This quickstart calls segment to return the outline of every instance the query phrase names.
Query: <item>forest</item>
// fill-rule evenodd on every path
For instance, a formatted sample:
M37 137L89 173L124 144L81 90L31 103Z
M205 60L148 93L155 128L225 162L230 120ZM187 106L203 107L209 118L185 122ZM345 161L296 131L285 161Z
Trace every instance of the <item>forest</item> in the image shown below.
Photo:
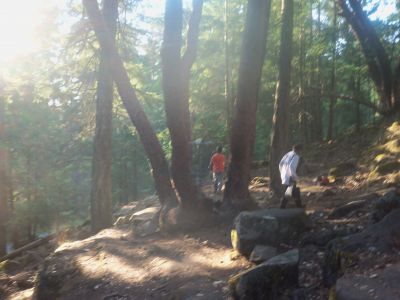
M399 249L400 224L379 215L378 198L391 202L384 215L400 206L400 2L393 0L130 0L60 0L30 1L18 0L3 4L0 10L0 106L0 259L0 272L7 272L8 255L33 244L35 248L50 243L64 248L60 241L81 240L86 250L83 237L64 237L70 233L85 232L84 238L104 236L103 248L111 247L106 240L118 236L112 230L124 230L117 244L141 238L132 242L162 246L170 236L172 248L196 251L196 238L217 244L220 252L206 255L207 260L230 252L230 242L238 254L223 273L214 273L211 287L220 291L201 290L203 269L192 273L194 285L177 296L170 293L179 285L171 286L161 271L156 280L140 279L150 293L136 284L131 293L128 285L138 277L119 279L117 286L125 282L128 291L109 294L112 287L90 280L106 276L94 271L92 279L81 266L82 281L99 288L79 294L54 295L40 286L41 270L32 282L33 299L146 299L214 299L264 299L354 299L346 296L332 297L332 286L338 287L338 271L333 262L335 255L346 251L330 241L347 234L364 234L372 217L374 225L387 221L396 238L386 250L389 257ZM244 275L229 280L228 288L221 288L229 274L249 269L248 260L256 243L249 249L241 239L239 226L250 226L240 216L272 208L268 215L295 228L305 227L297 239L301 260L323 252L325 261L318 284L303 285L303 298L293 292L289 276L276 284L259 286ZM282 214L275 212L283 193L279 163L293 145L302 145L301 167L298 171L304 209L287 208ZM217 147L222 147L225 163L223 191L212 191L213 177L208 165ZM333 232L321 249L307 250L304 245L314 231L318 233ZM332 223L336 210L348 204L355 212L351 221ZM120 213L127 207L151 213L151 219L144 221ZM279 253L294 251L293 237L273 245ZM32 298L5 298L16 291L3 285L0 274L0 299L28 299ZM375 299L395 299L378 292L381 287L374 287ZM269 233L273 225L254 224ZM298 275L301 282L314 281L307 275ZM115 255L121 248L110 248L106 255ZM79 255L67 260L79 265ZM303 224L303 217L311 220L312 226ZM18 262L19 272L29 264ZM151 234L137 234L155 227ZM361 243L377 249L360 237ZM142 268L150 274L149 263ZM390 258L394 266L400 261ZM286 286L284 290L270 286ZM60 257L52 263L61 264Z

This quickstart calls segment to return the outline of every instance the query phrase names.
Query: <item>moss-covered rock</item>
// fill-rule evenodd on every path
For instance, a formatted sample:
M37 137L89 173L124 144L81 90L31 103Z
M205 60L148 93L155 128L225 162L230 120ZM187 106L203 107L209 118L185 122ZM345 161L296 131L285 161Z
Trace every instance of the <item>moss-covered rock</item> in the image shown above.
M400 136L400 124L397 120L396 122L394 122L387 128L387 132L392 136Z
M388 142L384 144L383 149L388 152L394 154L400 154L400 138L396 138L396 139L389 140Z
M231 240L233 248L243 255L248 257L251 253L256 245L265 245L276 246L283 242L287 243L292 239L297 237L300 233L304 232L309 224L309 220L303 209L267 209L251 212L242 212L235 218L234 227L231 232Z
M236 300L265 300L282 299L282 296L290 294L290 290L298 286L298 276L299 254L298 248L272 258L266 262L258 266L233 276L229 281L229 285L232 296Z

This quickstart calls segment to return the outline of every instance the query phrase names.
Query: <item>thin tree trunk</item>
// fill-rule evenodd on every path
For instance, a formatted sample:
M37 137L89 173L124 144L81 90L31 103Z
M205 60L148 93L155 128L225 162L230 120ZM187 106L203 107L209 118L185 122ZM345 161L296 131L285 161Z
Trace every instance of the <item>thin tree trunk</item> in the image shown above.
M322 99L321 95L322 87L321 90L318 90L318 94L316 97L315 109L316 111L315 115L316 119L315 129L316 131L316 137L318 141L321 141L323 137L323 127L322 120L323 110ZM318 12L317 29L318 43L322 42L321 41L321 0L318 0L318 6L317 8ZM318 55L317 66L317 82L318 86L324 87L321 83L322 58L321 55Z
M132 201L136 201L138 197L138 182L139 178L138 173L138 153L136 140L135 139L133 147L132 160L133 160L132 165L132 177L130 185L131 185L131 197Z
M93 0L83 0L83 4L87 12L101 47L105 49L109 53L111 61L111 66L110 71L117 86L119 94L131 120L137 130L146 153L150 161L156 190L160 201L164 208L177 205L176 195L172 187L167 162L161 146L154 131L153 130L149 121L143 110L134 90L122 61L114 44L105 22L98 7L97 1Z
M336 100L335 96L336 92L336 54L337 32L337 11L336 2L333 2L334 7L333 24L332 50L332 58L331 81L331 96L329 100L328 126L327 139L330 140L333 138L334 116L334 108Z
M189 23L186 52L181 57L182 39L183 8L181 0L167 0L165 8L165 24L163 44L161 53L163 78L162 82L164 95L167 124L170 133L172 146L171 173L176 188L179 194L181 202L182 209L196 209L203 198L194 180L191 170L192 157L191 144L191 128L189 104L189 85L190 71L196 57L198 36L203 3L203 0L193 0L193 11Z
M279 70L279 76L276 90L274 112L271 136L270 159L270 188L276 195L280 196L282 192L282 188L278 165L282 157L287 150L288 146L288 128L290 101L290 89L291 71L292 49L293 23L293 0L282 0L282 16L281 39L280 49Z
M113 85L113 78L109 71L112 61L107 49L101 48L100 53L100 64L98 73L98 77L96 97L96 123L95 134L93 143L94 147L92 164L91 201L91 227L93 234L112 225L112 192L111 171L112 149L112 119ZM118 16L118 0L103 0L103 7L102 12L110 33L111 38L114 42L116 33L116 24Z
M7 184L9 180L7 174L8 167L8 163L7 150L4 145L5 131L5 118L4 89L3 84L4 83L0 82L0 258L6 254L7 246L7 232L6 228L8 219L8 210L9 192Z
M224 198L224 203L230 205L239 210L251 208L254 204L250 197L248 186L250 178L250 166L255 138L257 103L258 105L259 90L261 75L265 54L268 24L271 4L271 0L249 0L248 4L245 28L243 38L239 70L238 88L238 92L236 105L230 140L231 160L228 171L228 178L225 185Z
M362 124L362 118L360 104L358 101L356 104L356 131L359 132L360 132ZM361 79L359 73L357 76L355 92L355 96L357 99L361 98Z
M298 90L299 104L299 122L300 134L302 143L306 143L308 139L307 112L308 114L307 107L307 100L304 96L304 86L305 52L305 29L302 23L300 26L300 38L299 36L300 41L299 58L299 85ZM300 3L300 11L304 10L303 9L303 1L301 0Z
M229 2L230 1L226 0L224 2L224 47L225 65L224 88L224 93L226 104L226 123L228 132L232 131L231 130L232 120L233 104L233 100L231 84L231 68L230 64L229 45L229 26L228 22ZM229 141L229 135L228 138Z

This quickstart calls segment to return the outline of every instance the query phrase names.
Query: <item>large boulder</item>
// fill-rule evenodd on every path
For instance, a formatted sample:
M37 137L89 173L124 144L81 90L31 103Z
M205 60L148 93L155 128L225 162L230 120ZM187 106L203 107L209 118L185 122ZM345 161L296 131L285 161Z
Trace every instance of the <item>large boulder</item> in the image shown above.
M394 189L385 194L384 196L374 202L373 206L372 221L377 222L384 218L387 214L391 212L392 210L400 208L400 193L398 190Z
M250 256L249 260L254 263L258 264L267 261L273 257L277 255L277 248L269 246L257 245L253 250Z
M329 219L336 219L345 217L350 213L354 211L364 207L368 202L365 200L355 200L357 201L352 201L344 205L338 207L332 210L332 211L328 216Z
M309 224L309 220L303 209L267 209L251 212L242 212L235 218L234 227L231 232L231 241L235 250L248 257L251 253L256 245L264 245L277 246L281 243L288 243L293 239L298 237L300 233L304 232L307 228Z
M298 276L299 254L298 249L295 249L274 257L258 266L234 276L229 281L229 285L232 296L236 300L269 300L282 299L282 295L289 295L292 289L296 288L298 285Z
M358 258L356 251L358 250L365 251L371 251L388 252L400 249L399 237L400 235L400 209L396 209L390 213L379 222L368 227L362 232L335 239L328 244L325 257L324 274L324 282L326 286L330 287L334 285L336 281L343 273L347 266L354 264Z

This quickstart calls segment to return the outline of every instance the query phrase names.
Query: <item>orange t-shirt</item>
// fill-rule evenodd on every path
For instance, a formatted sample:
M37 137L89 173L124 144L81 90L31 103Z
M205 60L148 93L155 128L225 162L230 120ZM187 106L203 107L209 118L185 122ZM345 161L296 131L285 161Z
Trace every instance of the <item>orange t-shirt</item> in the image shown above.
M219 153L215 153L212 157L211 159L212 167L213 172L224 172L224 164L225 158L223 154Z

